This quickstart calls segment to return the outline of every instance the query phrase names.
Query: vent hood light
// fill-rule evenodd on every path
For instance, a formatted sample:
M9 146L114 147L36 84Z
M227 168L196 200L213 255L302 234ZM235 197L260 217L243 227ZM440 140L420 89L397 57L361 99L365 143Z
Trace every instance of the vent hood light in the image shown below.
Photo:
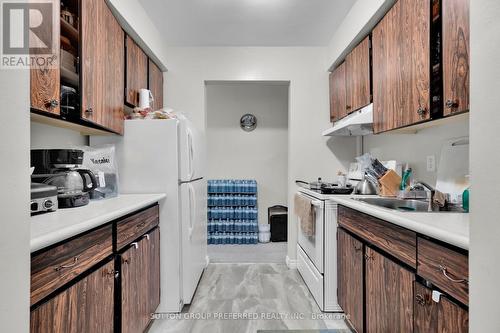
M334 123L333 127L323 131L322 136L362 136L374 133L373 132L373 104L370 104L365 107L359 110L354 112Z

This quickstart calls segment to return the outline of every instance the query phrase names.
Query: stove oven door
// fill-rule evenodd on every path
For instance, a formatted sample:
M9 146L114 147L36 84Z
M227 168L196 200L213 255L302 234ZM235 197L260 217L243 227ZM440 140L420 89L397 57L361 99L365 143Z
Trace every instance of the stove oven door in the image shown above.
M323 267L324 239L324 224L325 202L317 199L304 193L300 193L298 194L308 198L311 202L315 211L315 234L311 236L304 235L300 226L300 218L298 218L298 243L307 256L321 274L324 273Z

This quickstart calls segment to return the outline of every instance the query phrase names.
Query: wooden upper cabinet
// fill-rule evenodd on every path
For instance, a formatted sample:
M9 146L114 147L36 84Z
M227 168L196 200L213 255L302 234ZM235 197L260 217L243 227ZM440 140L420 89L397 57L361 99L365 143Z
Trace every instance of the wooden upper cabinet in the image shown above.
M137 107L139 104L139 89L147 89L148 85L148 57L144 52L134 41L131 37L127 35L125 43L126 51L125 50L126 61L125 103L133 107Z
M113 315L114 317L114 289L115 277L114 261L108 263L59 294L31 311L30 328L30 333L56 333L79 332L95 332L110 333L114 332Z
M333 71L330 75L330 118L332 122L340 119L347 115L346 108L346 82L345 61Z
M366 270L366 332L413 332L413 285L415 278L414 274L371 248L367 247L365 252Z
M377 133L410 125L430 119L430 1L408 0L398 0L372 32L373 82L374 133Z
M149 76L148 88L152 93L154 99L152 107L153 110L158 110L163 108L163 73L157 65L149 58L148 73L149 73L148 78Z
M119 24L106 4L104 0L86 0L81 2L81 27L82 31L81 54L82 60L81 71L82 119L93 123L116 133L123 134L124 110L123 100L124 80L124 33Z
M370 71L370 42L369 37L367 37L348 54L345 61L346 67L346 109L348 113L355 111L367 105L371 102Z
M58 115L60 114L60 79L59 56L58 56L55 65L56 66L32 68L30 71L30 105L32 109ZM45 30L36 32L54 36L59 36L60 26L60 10L59 1L55 0L51 0L52 5L53 25L46 25ZM52 38L52 49L55 52L59 52L60 48L60 39L58 38ZM44 28L43 24L41 28ZM52 27L52 29L46 29Z
M364 292L363 281L363 264L364 259L363 244L350 235L342 229L338 229L338 263L337 267L338 285L338 302L345 314L349 316L349 320L358 333L363 333L363 321L364 311L363 296Z
M469 13L469 0L448 0L442 2L443 50L443 89L444 111L445 116L469 110L469 70L470 52Z

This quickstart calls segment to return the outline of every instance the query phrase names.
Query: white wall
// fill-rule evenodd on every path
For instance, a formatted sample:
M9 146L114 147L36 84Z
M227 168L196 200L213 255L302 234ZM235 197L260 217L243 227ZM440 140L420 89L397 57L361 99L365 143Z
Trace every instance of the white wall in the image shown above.
M168 64L169 70L166 74L165 98L167 105L179 110L185 110L198 126L204 128L206 123L204 80L281 81L290 81L289 100L288 181L288 201L289 211L293 212L292 199L296 188L294 184L295 179L313 180L320 175L327 180L333 180L338 169L346 168L354 156L356 143L354 138L335 138L329 140L321 136L321 131L329 127L329 109L327 61L325 48L276 48L272 47L252 48L238 47L232 48L220 47L215 48L203 47L199 48L168 48ZM290 214L288 255L292 258L296 258L296 245L297 229L295 216Z
M206 89L207 113L208 179L257 179L258 189L259 223L267 223L267 208L274 205L287 205L288 155L288 84L250 83L229 83L207 84ZM257 118L257 128L251 132L244 132L239 125L240 117L247 113L254 114Z
M341 24L335 32L328 46L328 66L337 65L344 59L348 52L358 44L372 29L385 14L388 10L397 0L357 0L350 10Z
M499 303L500 293L498 285L500 274L499 256L500 252L500 227L498 209L500 205L500 192L496 190L500 184L499 178L496 176L500 160L499 148L500 142L499 128L500 124L500 114L497 109L500 104L500 56L500 2L496 0L471 0L471 110L471 124L470 122L472 183L471 198L471 219L470 234L471 238L470 259L470 329L472 333L487 332L500 332L500 310Z
M31 124L31 136L30 140L31 144L31 149L41 149L64 148L70 148L77 146L88 145L88 136L81 135L79 132L63 128L54 127L49 125L33 122Z
M387 133L365 136L363 142L364 152L370 152L374 156L382 160L390 160L394 159L405 163L409 163L413 171L414 179L421 180L435 186L437 172L427 172L426 163L426 157L429 155L434 155L436 159L436 167L439 163L439 160L443 143L451 139L469 135L469 121L466 119L455 121L450 118L451 122L446 124L421 130L414 134L395 134Z
M0 172L2 176L2 189L0 193L0 261L2 265L0 272L0 332L13 332L20 333L29 331L29 301L30 279L30 249L29 245L30 231L29 210L28 206L30 197L29 190L30 179L29 174L29 138L30 134L29 105L29 71L9 69L0 71L0 101L2 102L0 128Z

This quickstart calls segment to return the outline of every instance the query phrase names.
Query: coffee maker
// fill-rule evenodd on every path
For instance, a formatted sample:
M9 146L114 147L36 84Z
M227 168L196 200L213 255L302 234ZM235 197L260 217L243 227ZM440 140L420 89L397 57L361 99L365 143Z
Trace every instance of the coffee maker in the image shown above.
M31 151L31 166L35 168L32 177L32 182L42 183L50 185L56 186L58 191L57 195L59 208L66 208L83 206L88 204L90 199L89 192L96 188L98 185L95 175L88 169L82 168L83 156L84 152L82 150L68 149L36 149Z

